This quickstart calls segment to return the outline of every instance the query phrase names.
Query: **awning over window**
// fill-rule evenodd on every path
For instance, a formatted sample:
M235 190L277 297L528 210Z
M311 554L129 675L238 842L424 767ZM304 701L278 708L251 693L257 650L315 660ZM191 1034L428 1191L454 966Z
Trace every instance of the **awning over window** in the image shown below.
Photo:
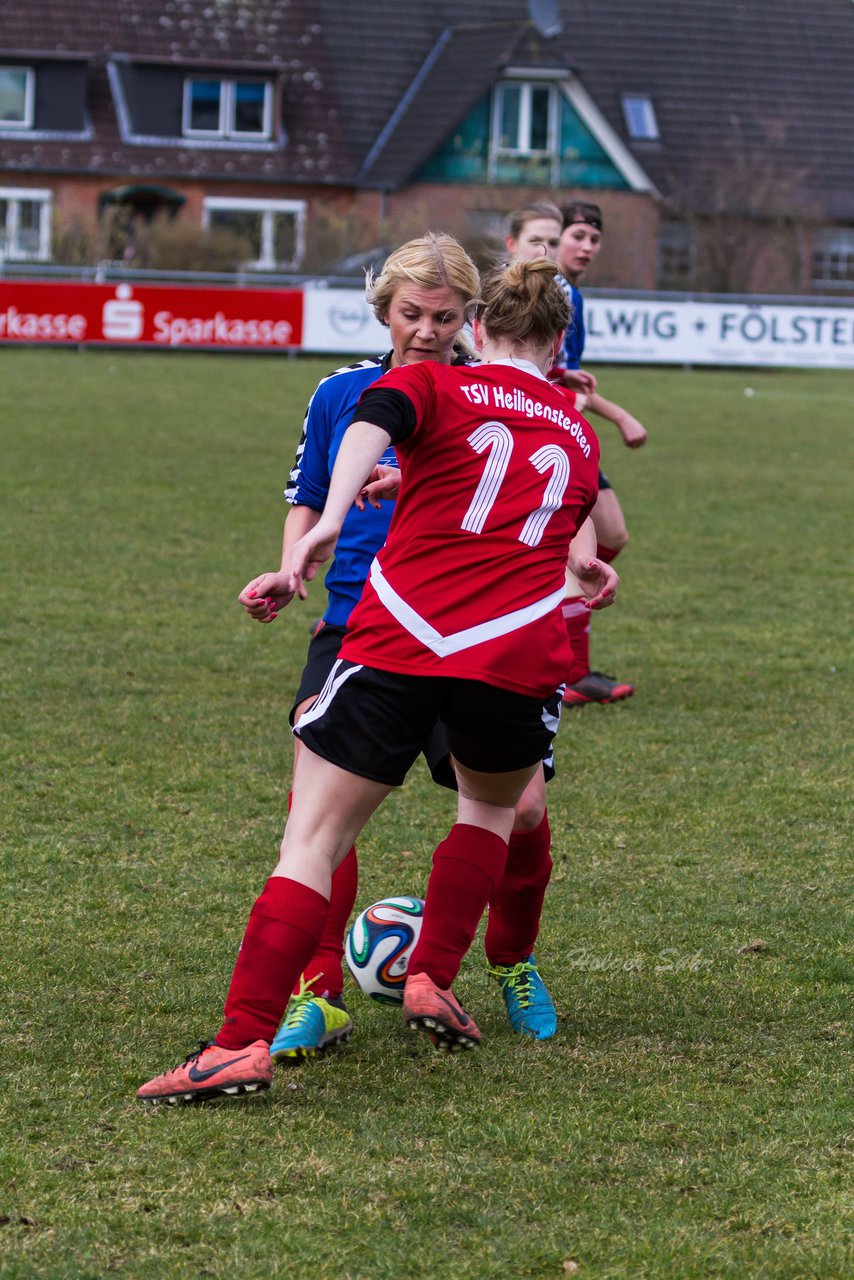
M139 206L166 205L176 211L186 202L186 197L167 186L147 184L130 184L102 193L98 199L101 206L128 204Z

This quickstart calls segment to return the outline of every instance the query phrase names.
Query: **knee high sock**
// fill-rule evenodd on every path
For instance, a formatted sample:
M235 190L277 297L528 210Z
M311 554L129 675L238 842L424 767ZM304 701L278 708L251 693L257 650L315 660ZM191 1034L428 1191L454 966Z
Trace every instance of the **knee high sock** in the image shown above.
M572 650L572 660L566 679L568 685L573 684L589 673L590 669L589 653L590 621L590 611L583 602L585 598L581 595L567 598L563 603L562 610L567 634Z
M224 1007L225 1020L215 1039L220 1047L232 1049L243 1048L257 1040L272 1041L298 975L317 949L328 909L326 897L307 886L285 877L271 877L252 908Z
M313 995L340 997L343 989L343 975L342 962L346 927L355 902L358 885L358 863L355 845L350 850L332 875L329 908L325 924L318 948L303 970L302 979L307 982L313 978L317 978L311 989ZM298 981L293 993L298 994L301 985Z
M486 956L490 964L513 965L528 958L532 952L539 930L543 903L553 864L550 855L551 840L548 816L544 814L542 821L535 829L511 834L505 871L490 902L485 942Z
M620 554L621 548L612 548L601 543L597 543L596 557L609 564Z
M408 974L425 973L442 989L448 989L455 980L463 957L470 946L481 917L503 871L507 856L507 843L497 835L474 825L457 823L434 853L421 933L408 965Z

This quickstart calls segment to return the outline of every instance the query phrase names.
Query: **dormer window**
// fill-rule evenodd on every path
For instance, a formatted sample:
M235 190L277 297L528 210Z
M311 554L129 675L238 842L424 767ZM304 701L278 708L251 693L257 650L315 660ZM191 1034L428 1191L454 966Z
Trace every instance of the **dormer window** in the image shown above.
M659 141L659 133L656 116L651 99L646 96L637 96L625 95L622 100L623 112L629 137L636 141Z
M31 68L6 65L0 65L0 130L27 130L33 127L35 75Z
M272 128L273 87L271 82L255 79L190 78L184 82L183 132L186 137L197 138L246 139L262 140L271 138Z
M493 133L498 151L527 155L542 155L554 152L555 118L555 91L553 85L509 80L499 85L495 95L495 112Z

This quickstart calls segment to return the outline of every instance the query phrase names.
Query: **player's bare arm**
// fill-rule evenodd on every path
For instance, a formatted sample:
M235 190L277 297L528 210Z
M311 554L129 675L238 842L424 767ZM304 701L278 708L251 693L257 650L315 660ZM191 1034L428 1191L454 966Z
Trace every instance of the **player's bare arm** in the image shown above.
M639 448L646 442L648 433L642 424L624 408L596 393L588 399L587 409L612 422L616 425L627 447L632 448Z

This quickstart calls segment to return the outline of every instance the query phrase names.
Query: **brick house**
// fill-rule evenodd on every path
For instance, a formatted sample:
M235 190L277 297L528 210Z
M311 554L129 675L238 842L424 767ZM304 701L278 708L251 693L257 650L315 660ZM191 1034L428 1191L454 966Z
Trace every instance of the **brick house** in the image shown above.
M503 214L533 194L590 194L605 210L609 246L589 283L634 288L665 287L824 293L854 291L854 7L849 0L722 0L472 0L464 6L379 0L357 5L328 0L33 0L23 5L0 0L0 258L9 264L63 259L69 228L120 226L133 242L134 229L157 220L235 233L256 270L313 271L345 252L394 242L431 226L454 231L472 247L498 234Z

